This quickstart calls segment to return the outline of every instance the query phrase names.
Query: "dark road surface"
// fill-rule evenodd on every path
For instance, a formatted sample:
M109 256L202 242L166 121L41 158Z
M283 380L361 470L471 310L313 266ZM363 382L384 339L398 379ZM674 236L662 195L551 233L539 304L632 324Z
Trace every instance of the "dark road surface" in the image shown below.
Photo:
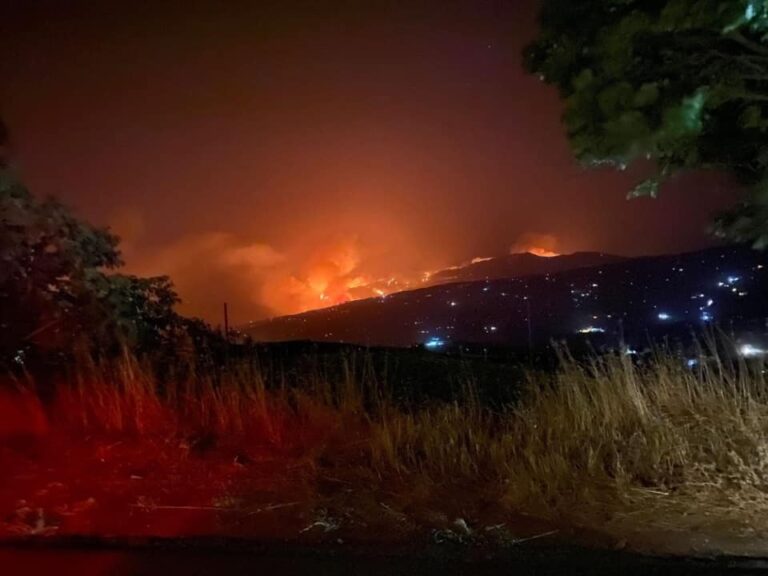
M186 542L135 547L114 545L94 547L83 544L47 545L41 543L0 546L0 572L3 576L76 574L80 576L126 575L269 575L292 576L354 575L387 576L421 575L436 576L503 574L512 576L561 574L598 576L612 574L628 576L703 574L710 575L735 574L768 574L768 561L724 558L710 559L655 558L623 552L602 551L563 547L536 547L516 548L495 559L467 558L464 550L443 548L415 553L382 554L374 550L345 550L343 546L316 550L285 547L219 543L194 543Z

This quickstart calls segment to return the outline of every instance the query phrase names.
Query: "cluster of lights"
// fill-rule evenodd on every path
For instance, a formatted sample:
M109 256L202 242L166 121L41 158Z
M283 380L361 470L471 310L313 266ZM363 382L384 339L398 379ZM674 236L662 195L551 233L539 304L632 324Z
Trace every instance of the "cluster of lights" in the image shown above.
M721 288L727 287L731 287L736 284L741 280L741 276L728 276L725 281L721 281L717 282L717 286Z
M704 304L700 305L698 309L700 313L699 317L700 321L706 323L714 321L714 316L709 309L714 305L714 300L703 293L698 294L694 294L691 298L693 300L702 300L706 299L706 302ZM735 277L729 277L732 281ZM718 284L724 284L722 281Z
M755 280L754 272L741 271L725 265L711 267L711 262L702 261L717 275L710 276L696 292L689 292L690 300L688 305L678 306L675 300L654 302L650 285L641 293L634 293L624 301L628 307L641 307L638 314L614 309L612 315L601 309L601 284L592 281L598 277L581 277L580 281L568 283L564 286L571 310L582 309L587 315L581 315L583 323L577 333L586 335L607 333L613 318L626 319L634 329L635 316L655 319L660 323L674 323L689 319L705 324L713 322L720 316L719 307L724 305L728 311L728 294L732 298L748 296L747 290L756 291L750 284ZM507 311L528 318L525 304L531 302L526 294L539 285L529 285L530 278L509 279L509 284L494 284L487 280L478 286L466 284L464 288L442 287L420 293L416 299L405 303L420 304L433 298L443 305L442 311L436 313L449 322L434 322L435 319L427 317L406 321L418 335L415 339L428 349L441 349L457 338L455 324L459 310L446 310L452 308L466 309L469 315L478 312L473 299L481 298L483 302L495 299L516 300ZM509 327L508 319L503 315L473 322L473 326L491 337L500 338L503 334L512 341L518 337L517 331ZM385 302L402 286L395 278L375 282L379 287L370 286L370 291ZM737 346L735 352L744 358L768 357L768 344L765 349L754 343ZM625 284L628 288L643 285L643 281L633 277L628 269ZM545 309L541 315L541 322L549 322L559 312ZM334 295L320 290L318 297L327 303L334 302ZM688 267L672 266L671 279L678 273L689 272ZM544 275L542 280L554 283L562 281L559 275ZM630 348L621 348L622 353L632 356L638 353ZM762 270L765 265L753 265L752 270ZM325 333L325 338L332 338L334 333ZM301 318L301 322L307 323L307 318ZM601 269L596 274L604 274Z
M571 287L570 293L572 297L572 300L576 307L578 308L580 304L580 300L584 300L588 299L593 298L593 292L590 288L598 288L599 285L596 283L591 283L589 288L575 288L573 283ZM596 294L594 296L596 299Z

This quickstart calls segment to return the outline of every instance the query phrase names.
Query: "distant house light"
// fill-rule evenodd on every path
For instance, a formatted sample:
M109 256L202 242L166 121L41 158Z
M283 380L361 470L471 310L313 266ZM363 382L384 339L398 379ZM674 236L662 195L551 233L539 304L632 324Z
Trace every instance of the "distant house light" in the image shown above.
M738 354L745 358L754 358L761 357L766 355L766 350L749 343L745 343L738 347Z
M430 339L424 344L426 348L430 349L434 349L442 347L445 345L445 341L439 338L435 337Z
M605 332L605 329L598 327L593 326L588 326L577 331L582 334L603 333Z
M740 282L741 278L740 276L731 275L727 277L725 281L719 281L717 284L718 287L731 287L736 283Z

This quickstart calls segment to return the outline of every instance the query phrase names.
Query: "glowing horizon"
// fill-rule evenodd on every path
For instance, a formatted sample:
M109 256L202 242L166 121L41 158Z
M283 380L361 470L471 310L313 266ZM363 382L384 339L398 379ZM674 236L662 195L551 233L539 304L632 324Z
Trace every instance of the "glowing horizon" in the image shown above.
M303 286L306 295L300 308L292 310L289 314L301 313L335 306L349 302L371 298L384 298L389 295L429 285L435 275L443 272L459 270L472 265L490 261L500 257L498 256L474 257L466 262L457 265L447 266L438 270L426 271L416 275L412 278L392 276L385 278L374 279L369 276L357 275L346 281L331 280L324 278L320 281L310 282L302 282L293 277L294 284ZM544 258L561 257L561 253L539 246L529 246L515 253L523 254L527 253ZM332 283L336 283L336 288L332 295L328 293L328 288ZM451 281L446 278L445 282Z
M554 251L539 247L531 247L526 252L533 255L544 258L551 258L561 256L562 254Z

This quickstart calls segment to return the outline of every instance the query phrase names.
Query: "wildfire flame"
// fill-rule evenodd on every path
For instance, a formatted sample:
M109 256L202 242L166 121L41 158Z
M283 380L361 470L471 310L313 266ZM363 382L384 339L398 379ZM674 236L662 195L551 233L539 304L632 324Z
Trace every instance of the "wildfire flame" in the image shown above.
M369 265L370 255L355 236L340 236L316 243L311 250L281 250L268 244L245 242L230 234L212 232L182 238L135 266L133 272L146 275L170 273L185 301L184 312L204 317L215 322L220 311L218 301L211 295L209 277L215 276L231 299L240 317L270 314L277 315L292 314L366 298L383 298L401 291L431 285L437 274L490 260L487 256L477 257L458 265L422 272L415 270L392 275L385 269L375 272ZM512 251L518 253L526 251L541 257L556 257L557 239L540 235L526 237L512 247ZM204 271L198 264L201 260L210 263Z
M526 251L527 253L532 254L536 256L546 258L550 258L560 256L560 254L554 251L539 247L529 247Z
M559 239L554 235L529 232L520 236L510 249L510 253L529 253L541 257L549 258L562 255L556 251L560 244Z

